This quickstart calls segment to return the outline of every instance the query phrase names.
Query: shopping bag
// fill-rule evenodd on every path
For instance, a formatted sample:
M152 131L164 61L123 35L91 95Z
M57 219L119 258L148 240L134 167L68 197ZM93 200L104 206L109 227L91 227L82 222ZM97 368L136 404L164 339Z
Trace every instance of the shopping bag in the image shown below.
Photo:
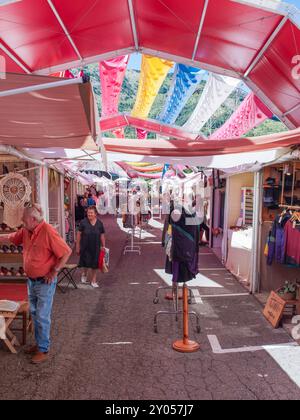
M99 256L98 267L102 272L104 262L105 254L105 249L101 249Z
M101 249L99 256L99 268L102 272L103 273L107 273L109 270L109 249L105 248L103 249Z

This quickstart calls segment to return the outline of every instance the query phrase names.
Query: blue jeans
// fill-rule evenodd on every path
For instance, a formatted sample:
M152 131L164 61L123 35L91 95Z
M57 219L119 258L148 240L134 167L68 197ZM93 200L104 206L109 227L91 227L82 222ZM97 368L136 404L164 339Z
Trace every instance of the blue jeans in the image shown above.
M54 296L56 291L57 279L50 285L46 284L42 278L35 281L28 279L28 293L30 306L30 310L34 326L35 337L36 343L40 352L47 353L50 347L51 318L51 316Z

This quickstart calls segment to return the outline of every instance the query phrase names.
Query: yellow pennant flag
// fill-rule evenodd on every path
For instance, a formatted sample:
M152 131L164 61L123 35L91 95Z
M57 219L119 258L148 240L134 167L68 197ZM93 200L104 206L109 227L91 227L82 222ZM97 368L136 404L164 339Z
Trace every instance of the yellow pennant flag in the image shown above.
M132 116L134 117L146 119L151 111L152 106L159 91L168 73L174 64L172 61L164 60L159 58L146 55L143 55L142 60L141 73L136 101L134 108L132 112Z

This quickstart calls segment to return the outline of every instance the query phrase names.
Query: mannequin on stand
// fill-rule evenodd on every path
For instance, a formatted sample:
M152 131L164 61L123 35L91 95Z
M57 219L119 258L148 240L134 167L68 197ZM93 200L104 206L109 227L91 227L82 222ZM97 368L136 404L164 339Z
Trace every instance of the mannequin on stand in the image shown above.
M170 211L170 216L166 218L163 236L163 244L165 247L167 256L165 269L166 273L172 275L173 290L178 288L178 284L183 284L183 313L184 335L183 340L174 343L173 348L178 351L183 352L193 352L199 350L200 347L198 343L190 341L188 337L188 321L189 317L188 306L188 288L186 283L196 278L198 273L200 230L200 221L197 220L196 214L192 206L184 206L176 209L172 201Z

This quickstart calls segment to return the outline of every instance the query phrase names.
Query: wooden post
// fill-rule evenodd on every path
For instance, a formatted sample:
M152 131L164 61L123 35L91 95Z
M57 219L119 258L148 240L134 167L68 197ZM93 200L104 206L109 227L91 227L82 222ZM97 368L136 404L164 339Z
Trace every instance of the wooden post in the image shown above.
M183 292L183 340L179 340L174 343L172 348L176 351L183 353L192 353L197 351L200 349L200 345L196 342L189 340L189 320L188 297L188 289L186 285L184 283Z

